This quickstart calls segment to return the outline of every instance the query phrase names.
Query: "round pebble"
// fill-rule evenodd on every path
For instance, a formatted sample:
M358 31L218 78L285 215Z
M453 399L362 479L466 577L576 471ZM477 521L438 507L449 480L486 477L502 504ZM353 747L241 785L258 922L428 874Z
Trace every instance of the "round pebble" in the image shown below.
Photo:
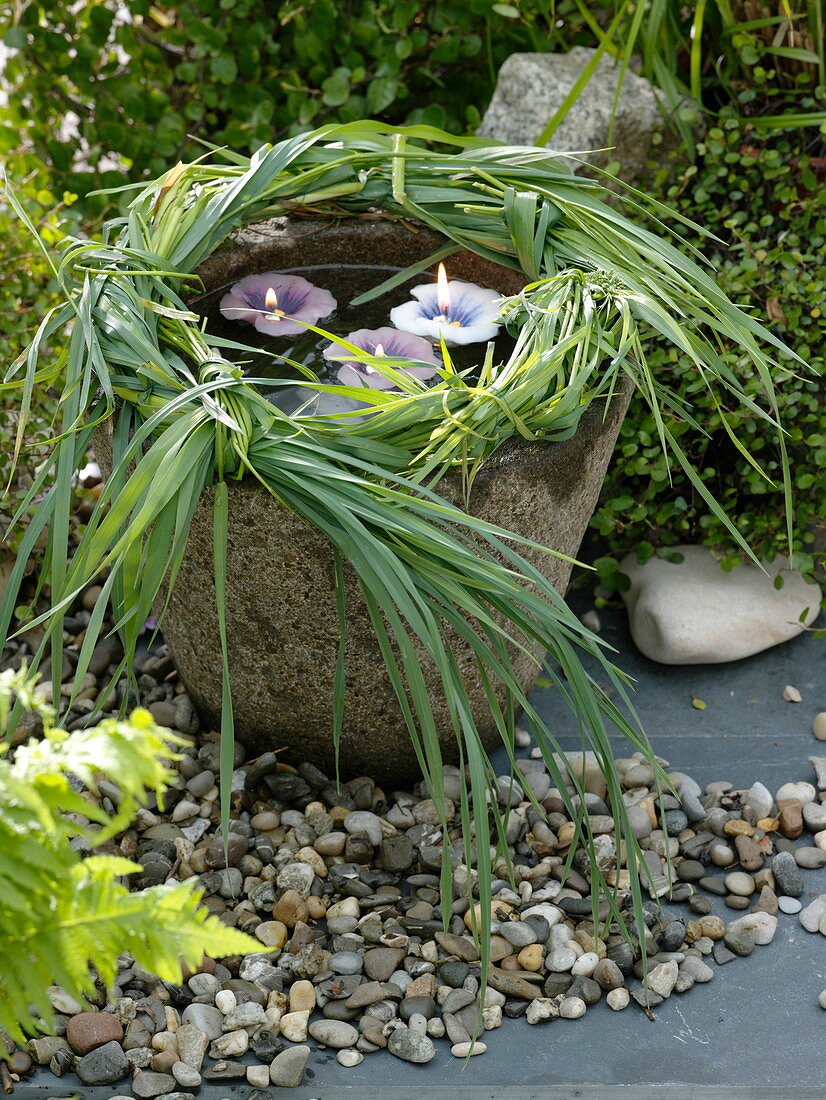
M724 882L730 893L744 897L748 897L755 892L756 886L754 878L749 874L745 872L732 872L725 876Z
M363 1061L364 1055L358 1050L351 1048L348 1048L337 1051L336 1060L343 1066L347 1068L352 1068L358 1065Z
M815 738L821 741L826 741L826 711L822 711L815 715L812 726L812 731Z
M800 912L802 908L802 903L796 898L785 896L780 896L777 898L778 908L783 912L789 914L794 914Z
M559 1014L561 1018L568 1019L578 1019L585 1015L586 1011L586 1002L579 997L572 996L562 998L559 1004Z
M628 1006L630 999L630 993L628 989L624 987L620 987L610 990L606 997L606 1001L610 1008L615 1011L620 1011Z

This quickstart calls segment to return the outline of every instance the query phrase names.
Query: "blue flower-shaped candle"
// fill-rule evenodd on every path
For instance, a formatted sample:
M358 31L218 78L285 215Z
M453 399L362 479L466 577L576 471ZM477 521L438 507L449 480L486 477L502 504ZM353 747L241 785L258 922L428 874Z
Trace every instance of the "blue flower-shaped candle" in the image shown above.
M447 345L463 345L491 340L497 336L500 326L495 322L502 300L501 294L495 290L459 280L448 280L443 264L439 264L437 282L416 286L410 291L415 299L390 310L391 324L404 331L428 338L436 342L442 337Z
M236 283L222 299L219 308L224 317L249 323L262 333L278 336L307 332L307 324L313 325L333 312L338 303L330 292L311 283L301 276L280 274L275 271L258 275L248 276Z
M349 333L346 338L348 343L377 358L408 359L415 362L397 369L422 381L435 375L438 361L428 340L393 328L383 327L375 330L362 329ZM338 374L339 381L344 385L365 387L380 390L389 390L395 388L395 381L367 363L353 359L351 350L338 343L333 343L324 348L323 355L327 360L341 364Z

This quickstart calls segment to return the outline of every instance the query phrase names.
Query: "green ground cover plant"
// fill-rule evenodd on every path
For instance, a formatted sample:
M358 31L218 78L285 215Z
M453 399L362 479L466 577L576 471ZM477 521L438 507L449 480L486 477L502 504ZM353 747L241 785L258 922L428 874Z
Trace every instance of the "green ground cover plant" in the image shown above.
M161 799L173 776L168 766L179 740L156 726L148 711L135 710L127 721L108 720L90 729L67 733L55 725L53 712L38 700L33 681L24 671L0 673L0 738L11 734L13 703L42 719L43 738L17 747L9 760L7 742L0 751L0 1029L21 1045L31 1036L54 1031L54 1015L48 988L56 983L83 1005L86 995L94 996L96 975L107 989L116 975L116 957L127 949L139 963L166 981L181 983L183 963L196 971L205 953L219 956L257 951L261 944L199 908L200 893L192 882L171 882L131 893L119 879L140 870L140 866L120 856L94 851L127 827L151 790ZM123 796L113 816L76 789L78 780L93 794L103 777L118 785ZM70 841L81 841L90 853L83 859ZM0 1057L10 1056L3 1042ZM78 815L90 824L77 824Z
M813 368L814 374L797 371L789 360L777 375L778 397L794 484L795 550L798 565L807 571L823 565L814 555L814 528L826 514L826 307L826 189L821 162L800 152L800 134L794 130L762 138L730 113L705 136L697 165L676 162L664 171L658 185L665 200L714 235L696 234L691 240L714 264L718 281L738 304L756 316L768 316L793 350ZM732 446L716 408L687 357L657 342L649 353L654 373L688 402L701 430L675 413L670 426L703 477L736 518L738 527L758 555L770 558L787 548L781 472L782 458L775 439L746 408L727 406L727 416L762 469L763 474ZM592 527L611 554L618 557L634 547L641 558L678 542L700 542L720 551L727 566L739 559L728 532L704 506L690 483L665 459L656 441L656 427L649 410L635 397L623 428ZM751 394L760 385L736 340L723 347L722 358ZM603 580L611 588L617 581L614 558L602 562Z

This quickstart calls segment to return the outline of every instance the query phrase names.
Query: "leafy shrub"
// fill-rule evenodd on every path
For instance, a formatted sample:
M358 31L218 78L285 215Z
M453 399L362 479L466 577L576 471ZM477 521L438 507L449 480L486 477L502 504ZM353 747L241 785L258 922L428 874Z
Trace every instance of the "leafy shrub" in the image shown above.
M721 287L739 304L770 320L779 336L822 377L797 370L792 360L777 384L794 482L795 550L801 554L798 564L811 569L812 526L826 514L826 396L822 374L826 371L826 190L821 167L799 154L800 134L782 133L763 141L725 115L700 147L701 162L660 179L664 200L722 240L697 235L693 242L713 262ZM729 441L711 395L693 366L671 348L662 347L649 356L662 381L687 401L705 434L674 416L671 429L719 501L723 502L754 549L769 557L786 549L783 495L778 479L780 458L770 427L745 409L726 411L735 433L747 442L748 452L776 483L769 483ZM658 547L697 541L728 552L732 542L677 468L669 471L658 445L654 420L641 400L634 398L592 526L614 554L635 546L643 559ZM733 345L724 348L723 359L757 398L759 381Z
M56 982L78 1001L95 989L91 965L107 987L115 977L117 955L126 948L142 966L169 982L182 981L181 960L196 970L205 951L216 956L254 951L260 944L198 908L199 894L190 883L172 882L130 894L117 878L139 870L139 866L118 856L93 854L83 860L71 846L71 838L82 838L94 849L127 826L151 789L161 795L172 777L163 759L170 757L169 735L160 731L146 711L136 710L127 722L109 720L91 729L68 734L52 727L52 712L38 702L25 673L0 673L0 736L9 733L11 703L14 696L43 720L45 738L17 748L13 762L0 758L0 1027L18 1042L39 1031L50 1031L54 1021L47 988ZM76 791L73 776L94 792L101 773L119 785L123 796L115 817ZM80 814L92 823L84 828L66 814Z
M42 320L58 300L56 280L47 260L9 205L0 201L0 268L4 273L3 293L0 303L0 379L4 376L34 335ZM53 439L59 392L44 381L35 387L25 438L20 440L22 463L14 472L15 447L18 443L19 395L16 387L10 390L0 385L0 537L7 555L13 556L17 551L21 530L10 530L10 521L31 482L35 467L45 457L47 441ZM66 235L81 230L81 218L76 195L67 191L60 194L51 189L49 170L35 155L28 154L15 158L9 167L16 194L26 209L44 244L51 248ZM59 340L53 350L57 359Z
M71 145L60 135L68 113L74 114L85 150L83 158L105 185L122 183L117 173L106 168L104 158L116 152L133 179L158 175L185 152L189 133L244 152L303 128L370 117L395 123L426 122L458 132L475 127L492 92L499 65L512 51L553 48L558 30L541 0L520 0L517 6L481 0L449 0L436 4L413 0L312 0L284 0L263 5L252 0L183 0L175 6L93 0L79 4L65 0L22 0L0 22L6 45L14 49L5 73L13 94L0 135L0 151L16 148L21 131L66 185L85 192L89 185L78 178ZM565 35L584 23L576 14Z

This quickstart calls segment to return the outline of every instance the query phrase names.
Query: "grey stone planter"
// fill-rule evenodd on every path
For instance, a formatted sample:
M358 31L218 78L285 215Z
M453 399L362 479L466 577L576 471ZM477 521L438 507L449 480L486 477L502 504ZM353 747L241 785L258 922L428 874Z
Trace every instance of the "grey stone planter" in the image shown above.
M227 595L228 643L237 736L251 753L284 748L284 761L310 760L333 775L332 684L339 638L331 550L326 539L250 481L230 482ZM502 446L476 477L469 509L475 514L570 556L576 554L597 498L630 395L619 394L603 419L603 408L589 410L574 438L561 444L514 441ZM442 241L384 221L358 220L333 224L313 220L272 221L243 231L202 265L200 273L208 291L249 273L337 262L406 265L429 255ZM367 773L388 787L410 783L420 774L413 748L380 654L355 576L347 572L346 708L341 750L342 779ZM162 628L181 676L203 719L215 729L220 720L221 664L213 581L211 491L206 491L194 515L188 547ZM523 285L518 274L463 252L449 258L450 274L513 293ZM498 738L473 661L456 638L456 652L466 677L477 723L488 747ZM420 659L432 698L445 759L457 760L458 752L435 667L423 650ZM522 551L562 593L567 588L571 566L551 554ZM523 653L514 653L514 665L523 687L531 687L538 665ZM438 491L456 503L461 500L458 476L443 479Z

